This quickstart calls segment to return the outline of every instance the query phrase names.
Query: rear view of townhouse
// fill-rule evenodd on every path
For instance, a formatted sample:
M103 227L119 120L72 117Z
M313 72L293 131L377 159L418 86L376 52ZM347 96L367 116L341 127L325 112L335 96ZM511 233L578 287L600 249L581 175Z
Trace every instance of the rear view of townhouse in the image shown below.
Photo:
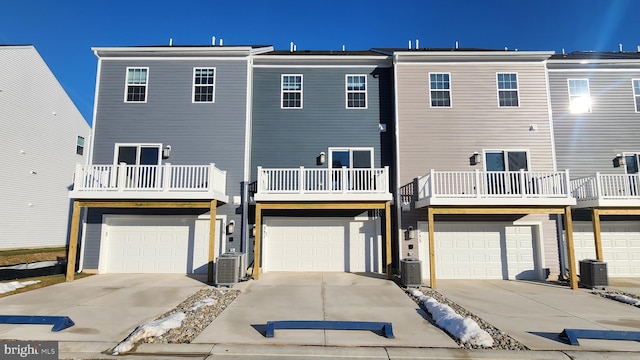
M270 46L213 46L94 48L98 61L93 144L89 165L78 165L72 197L74 201L74 214L71 228L70 259L75 259L73 252L78 250L78 269L101 273L206 273L212 281L214 260L221 254L230 251L246 251L241 227L247 200L242 191L248 175L248 141L250 58L253 54L273 50ZM67 274L68 278L73 278L74 264L70 263ZM86 209L86 216L81 218L82 209Z
M572 191L577 201L574 213L574 231L576 261L583 259L596 259L606 262L608 275L617 277L640 276L640 182L638 177L640 146L637 135L640 130L640 52L621 52L581 52L553 55L548 62L549 81L558 167L570 169Z
M8 45L0 47L0 150L2 154L2 177L0 188L0 249L51 247L65 246L67 242L70 205L68 194L73 182L73 170L76 163L84 163L88 153L90 127L33 45Z
M251 196L255 214L254 229L255 255L253 276L257 279L261 272L281 271L386 272L391 275L392 251L391 221L392 179L391 172L393 132L392 91L392 69L390 56L369 51L295 51L276 51L254 56L253 63L252 130L251 141Z
M571 206L576 203L569 190L569 172L555 164L553 135L546 72L546 62L552 52L464 49L381 49L394 57L395 103L397 131L397 166L400 257L421 259L423 277L435 288L437 279L541 279L560 274L561 258L572 258L571 249L557 240L565 225L571 226ZM574 275L571 286L577 286Z

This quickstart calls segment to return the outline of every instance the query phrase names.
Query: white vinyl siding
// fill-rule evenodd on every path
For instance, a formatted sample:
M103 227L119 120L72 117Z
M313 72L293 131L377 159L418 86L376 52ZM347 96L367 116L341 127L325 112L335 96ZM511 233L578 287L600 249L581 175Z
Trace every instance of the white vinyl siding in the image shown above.
M147 95L148 75L149 69L145 67L146 68L138 68L128 67L126 77L125 102L137 102L146 103L147 99Z
M589 86L589 79L568 79L568 87L570 107L570 112L575 113L586 113L591 112L591 100Z
M216 68L194 68L193 83L193 103L215 103L215 84Z
M303 76L299 74L294 75L286 74L281 75L281 108L292 108L301 109L303 106Z
M346 75L346 108L351 109L356 109L358 108L363 109L367 108L367 75Z
M518 82L516 73L497 73L497 78L498 100L499 107L519 107L519 93Z
M450 73L429 73L429 90L431 107L451 107L451 94Z

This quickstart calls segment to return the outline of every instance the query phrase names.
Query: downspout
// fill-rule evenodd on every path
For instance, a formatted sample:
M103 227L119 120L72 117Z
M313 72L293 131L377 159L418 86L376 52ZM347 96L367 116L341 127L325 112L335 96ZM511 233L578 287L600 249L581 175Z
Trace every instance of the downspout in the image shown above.
M248 210L249 206L248 189L249 181L243 181L241 184L241 201L242 205L241 226L241 243L240 252L248 253L248 230L249 232L248 224Z
M241 240L240 251L246 253L249 257L248 240L248 216L249 206L248 187L250 175L251 151L252 117L252 96L253 90L252 88L253 82L252 78L253 74L253 56L250 52L247 58L246 109L245 130L244 169L243 180L241 184L241 204L242 208L241 221Z
M400 161L399 138L398 92L397 77L398 79L397 73L398 53L393 53L393 66L394 108L394 142L393 147L395 151L395 189L393 190L395 198L396 218L397 226L392 237L397 239L398 255L397 264L399 265L402 258L402 245L399 239L399 229L402 229L401 216L402 206L399 192L400 176Z

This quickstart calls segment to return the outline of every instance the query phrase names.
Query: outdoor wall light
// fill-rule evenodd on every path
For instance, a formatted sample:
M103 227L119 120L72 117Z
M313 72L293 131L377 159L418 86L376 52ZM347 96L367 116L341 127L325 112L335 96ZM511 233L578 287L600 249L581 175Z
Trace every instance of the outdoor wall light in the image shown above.
M251 228L249 233L250 237L255 237L256 233L256 227L254 224Z
M410 240L415 238L415 231L413 227L411 226L409 226L405 231L405 240Z
M472 165L473 166L478 164L481 163L481 158L479 153L478 152L474 152L470 158L469 157L470 165Z
M326 160L326 156L325 152L321 152L317 158L316 159L317 165L324 165L324 164Z
M162 153L162 158L164 159L168 159L170 157L171 149L172 149L171 145L167 145L163 148Z
M236 221L232 220L227 224L226 229L227 236L228 235L230 235L234 233L235 227L235 222Z
M613 167L617 167L624 166L625 164L625 159L623 155L621 154L616 154L615 158L613 160Z

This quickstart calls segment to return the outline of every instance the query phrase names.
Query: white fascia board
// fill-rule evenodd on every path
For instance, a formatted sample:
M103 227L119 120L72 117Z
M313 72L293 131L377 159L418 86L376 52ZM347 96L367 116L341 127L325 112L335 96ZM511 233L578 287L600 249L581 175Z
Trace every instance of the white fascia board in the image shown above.
M412 51L404 51L396 52L398 62L408 61L410 62L423 61L427 62L436 61L457 61L480 60L500 61L511 60L519 60L542 61L546 60L556 52L551 51L424 51L414 50Z
M272 47L262 48L253 48L249 46L225 47L205 46L207 47L190 47L166 46L164 47L116 47L112 48L106 47L93 47L92 50L97 57L139 56L148 57L168 55L173 56L247 56L260 51L266 52L272 50Z
M559 64L575 64L584 65L588 64L603 65L610 64L621 65L625 65L625 64L638 66L640 63L640 57L636 59L549 59L548 63L552 65Z

